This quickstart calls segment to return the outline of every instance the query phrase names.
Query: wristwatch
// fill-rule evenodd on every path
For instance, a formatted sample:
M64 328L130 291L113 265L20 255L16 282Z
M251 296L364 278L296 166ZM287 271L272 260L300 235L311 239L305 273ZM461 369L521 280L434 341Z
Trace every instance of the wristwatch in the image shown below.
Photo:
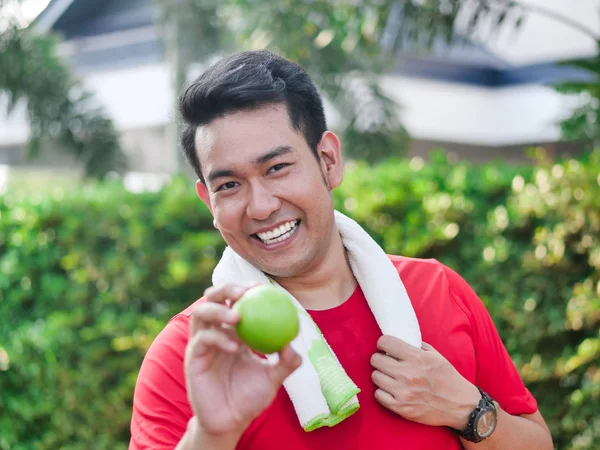
M497 412L492 398L486 393L478 387L482 397L477 406L470 415L467 427L463 430L455 430L457 434L464 439L475 443L480 442L491 436L495 429L497 424Z

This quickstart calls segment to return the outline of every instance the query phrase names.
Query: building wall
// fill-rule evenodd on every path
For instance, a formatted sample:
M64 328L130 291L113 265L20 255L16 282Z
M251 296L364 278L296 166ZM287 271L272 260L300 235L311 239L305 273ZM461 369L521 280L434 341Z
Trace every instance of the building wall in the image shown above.
M169 143L169 134L166 126L156 126L147 128L131 129L121 133L121 144L128 158L131 169L140 172L163 173L172 173L177 169L176 161L178 149L175 143Z
M150 127L124 130L119 133L121 146L129 162L129 169L138 172L163 173L171 173L175 171L179 151L175 144L169 144L167 126ZM78 170L80 165L76 160L67 153L49 145L43 146L39 157L31 160L26 157L26 150L24 144L0 146L0 165L6 165L19 168L38 168Z
M0 146L0 165L5 165L15 167L45 168L52 169L78 170L80 166L72 156L58 148L48 144L42 144L38 157L32 159L28 158L26 146L21 144L19 145L14 145Z
M431 140L494 147L539 142L553 142L560 139L560 131L559 122L567 116L577 100L560 94L551 88L533 84L502 88L490 88L405 77L385 77L383 81L384 88L400 104L402 120L412 137L421 140Z
M559 120L569 113L573 100L560 95L550 88L534 85L495 89L398 76L383 78L382 85L400 103L402 120L414 140L413 150L421 154L429 146L439 143L456 151L461 147L465 149L461 154L477 159L491 157L504 150L506 158L513 158L516 151L532 144L557 142L560 137ZM176 117L174 100L166 66L162 63L141 65L133 68L91 72L85 76L86 85L93 90L112 118L121 136L121 143L131 162L132 171L170 172L176 168L177 149L174 150L175 140L168 137L167 127ZM22 111L17 111L9 121L0 122L0 161L10 164L30 164L15 150L23 145L27 135L27 125ZM327 109L331 124L335 129L336 122L334 111Z
M176 118L174 95L167 66L162 60L157 31L152 25L149 0L132 0L126 3L115 0L76 1L79 9L69 12L55 27L73 38L63 46L64 53L113 119L133 171L170 172L177 167L177 152L174 139L169 137L167 128ZM423 155L438 144L475 159L486 158L485 154L503 154L507 158L520 158L524 148L532 144L557 142L560 137L559 121L569 113L576 100L560 95L550 88L535 84L501 88L493 88L403 76L387 76L382 79L382 86L400 103L402 120L414 140L410 151ZM592 51L580 41L585 38L572 29L545 21L532 15L523 31L514 38L519 46L509 45L505 35L487 45L499 54L520 62L551 59L548 46L549 35L562 35L557 49L564 56L575 52L575 48ZM0 164L28 164L20 150L26 141L28 129L23 110L17 110L10 119L0 121ZM599 19L584 18L593 0L582 0L581 5L569 7L578 19L584 19L595 27ZM537 0L533 2L561 9L564 0ZM328 107L329 124L336 126L335 112ZM62 156L49 153L46 162L59 161ZM518 51L525 55L520 60L514 53ZM87 17L86 23L78 20Z

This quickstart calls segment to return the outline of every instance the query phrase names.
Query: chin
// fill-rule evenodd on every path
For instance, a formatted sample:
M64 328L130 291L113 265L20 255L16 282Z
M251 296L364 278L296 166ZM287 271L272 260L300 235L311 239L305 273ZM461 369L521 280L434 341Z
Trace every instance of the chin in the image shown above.
M296 276L304 272L310 263L310 260L306 261L299 261L295 261L283 262L275 265L271 264L265 264L257 265L262 271L273 277L280 278L287 278Z

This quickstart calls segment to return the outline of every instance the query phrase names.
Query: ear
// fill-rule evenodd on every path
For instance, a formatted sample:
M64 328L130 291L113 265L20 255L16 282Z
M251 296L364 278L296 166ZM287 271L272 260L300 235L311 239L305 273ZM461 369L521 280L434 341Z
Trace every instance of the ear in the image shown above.
M343 164L341 150L341 143L337 135L330 131L326 131L322 136L319 145L318 150L320 158L321 169L331 191L332 190L340 185L343 179Z
M196 190L198 196L209 209L212 212L208 190L206 186L201 180L197 180L195 184Z

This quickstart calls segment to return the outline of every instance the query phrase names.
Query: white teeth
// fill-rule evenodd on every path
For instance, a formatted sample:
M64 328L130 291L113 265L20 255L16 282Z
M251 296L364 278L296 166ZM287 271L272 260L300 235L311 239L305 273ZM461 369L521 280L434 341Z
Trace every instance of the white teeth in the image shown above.
M299 222L297 221L291 221L284 224L279 227L274 229L270 231L265 232L257 233L257 235L264 243L271 244L275 243L280 242L288 238L294 233Z

